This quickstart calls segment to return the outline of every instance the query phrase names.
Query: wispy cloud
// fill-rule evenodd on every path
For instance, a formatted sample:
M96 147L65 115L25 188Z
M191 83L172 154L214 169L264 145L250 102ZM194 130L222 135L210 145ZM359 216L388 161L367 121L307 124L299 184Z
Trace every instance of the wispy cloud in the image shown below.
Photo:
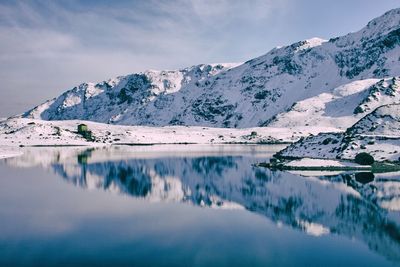
M40 55L46 55L50 52L80 52L91 53L118 50L127 53L156 55L172 52L175 57L179 53L196 48L211 49L217 44L210 43L209 36L217 38L220 43L224 43L224 38L233 33L229 28L241 23L241 20L254 21L265 19L272 10L283 6L286 0L276 1L191 1L177 0L175 1L149 1L127 2L115 6L83 4L79 2L75 4L52 1L42 2L31 1L5 5L0 6L1 21L0 26L1 33L5 36L1 46L0 55L22 53L26 56L30 52L36 57Z

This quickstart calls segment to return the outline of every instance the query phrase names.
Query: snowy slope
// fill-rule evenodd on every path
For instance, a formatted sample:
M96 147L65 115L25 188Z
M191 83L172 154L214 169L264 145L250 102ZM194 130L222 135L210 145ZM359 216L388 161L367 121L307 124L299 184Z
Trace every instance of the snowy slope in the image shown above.
M345 133L322 133L302 139L278 153L285 157L308 157L330 159L340 158L347 159L354 159L355 155L361 152L367 152L374 156L375 160L382 161L386 160L395 161L400 160L400 104L392 104L379 107L372 112L361 119L351 127L347 129Z
M244 128L267 125L272 122L274 126L289 126L322 125L345 129L361 117L360 112L367 113L371 111L362 106L362 101L368 93L369 88L383 78L400 76L400 9L394 9L373 20L360 31L326 41L316 38L298 42L288 46L274 49L264 55L238 65L233 64L200 65L175 71L151 71L119 77L96 84L84 83L68 91L59 97L49 101L25 113L22 117L50 120L64 120L79 119L113 124L166 126L167 125L182 125ZM361 105L355 113L350 112L355 106L347 109L341 113L336 111L336 106L355 101ZM300 120L303 108L310 115L316 114L316 119ZM289 110L293 113L289 115L281 114Z
M335 127L344 130L352 125L367 114L380 106L388 104L400 103L400 77L390 77L392 78L358 80L338 87L314 97L303 100L296 103L287 111L276 116L269 126L280 127L291 127L312 125L313 126L318 125L328 127Z

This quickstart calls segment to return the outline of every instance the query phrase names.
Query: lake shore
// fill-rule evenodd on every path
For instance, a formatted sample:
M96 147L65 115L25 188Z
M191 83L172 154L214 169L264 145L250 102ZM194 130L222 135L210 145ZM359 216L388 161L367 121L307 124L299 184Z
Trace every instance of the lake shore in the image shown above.
M260 163L256 166L268 168L273 170L290 171L329 171L333 172L342 171L366 171L376 173L396 172L400 171L400 165L397 163L380 162L376 162L371 165L361 165L349 160L343 161L345 160L318 159L316 158L302 158L300 159L287 161L283 160L283 161Z
M294 142L298 140L302 137L321 132L340 130L332 128L310 127L278 128L271 127L239 128L220 128L193 126L171 126L159 127L115 125L84 121L69 120L63 121L50 121L16 118L12 118L7 120L0 122L0 146L62 146L77 145L92 146L125 145L177 144L286 144ZM90 136L88 136L78 132L78 125L85 124Z

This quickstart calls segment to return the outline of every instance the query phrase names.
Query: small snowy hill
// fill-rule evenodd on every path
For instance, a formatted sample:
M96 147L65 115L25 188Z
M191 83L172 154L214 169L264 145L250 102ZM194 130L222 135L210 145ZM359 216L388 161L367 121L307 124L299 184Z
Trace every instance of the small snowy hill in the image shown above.
M264 55L241 64L200 65L174 71L151 71L119 77L99 83L84 83L68 91L56 98L36 107L21 116L28 118L50 120L71 120L75 119L114 124L163 126L170 125L182 125L242 128L271 125L278 127L314 125L321 125L345 129L381 104L391 104L398 100L397 92L387 94L386 90L393 82L392 91L398 87L398 78L387 78L400 76L400 9L394 9L375 19L358 32L335 38L328 41L315 38L272 50ZM377 88L377 92L372 92L373 87ZM382 92L379 88L386 88Z
M400 104L393 104L380 107L357 122L344 133L321 133L315 136L311 136L301 140L291 145L278 154L285 157L308 157L330 159L338 158L349 159L354 159L355 155L361 152L367 152L374 156L375 160L382 161L386 160L395 161L400 161Z

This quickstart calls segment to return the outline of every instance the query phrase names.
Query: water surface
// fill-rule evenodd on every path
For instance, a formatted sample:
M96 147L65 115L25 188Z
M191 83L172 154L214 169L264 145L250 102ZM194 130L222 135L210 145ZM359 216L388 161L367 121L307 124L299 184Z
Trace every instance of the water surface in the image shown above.
M283 146L251 145L183 145L173 146L119 147L93 149L79 148L25 148L23 156L0 161L0 266L69 266L74 265L97 266L400 266L400 175L396 173L378 175L346 173L331 175L296 174L269 170L251 165L266 160Z

